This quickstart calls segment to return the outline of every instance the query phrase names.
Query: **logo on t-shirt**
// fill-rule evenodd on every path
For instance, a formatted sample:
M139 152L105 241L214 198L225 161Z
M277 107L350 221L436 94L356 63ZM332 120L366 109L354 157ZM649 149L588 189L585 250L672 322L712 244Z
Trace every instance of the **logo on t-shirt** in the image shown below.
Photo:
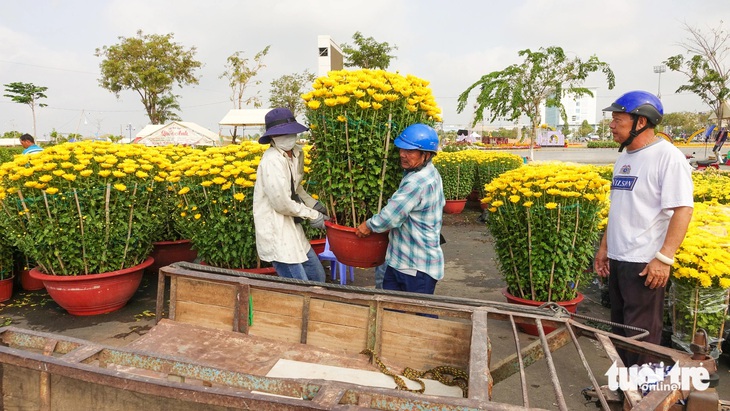
M614 176L611 187L612 190L623 190L632 191L636 182L637 178L636 176Z
M619 171L620 174L626 174L626 175L630 174L631 170L631 166L627 164L621 167Z

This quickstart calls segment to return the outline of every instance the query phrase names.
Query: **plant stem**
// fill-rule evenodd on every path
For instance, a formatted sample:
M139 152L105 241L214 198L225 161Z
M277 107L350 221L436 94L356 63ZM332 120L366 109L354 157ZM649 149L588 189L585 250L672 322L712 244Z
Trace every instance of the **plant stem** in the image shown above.
M382 210L382 205L384 186L387 164L389 146L389 142L391 134L392 125L391 123L392 117L392 113L389 112L387 127L387 131L384 144L384 148L383 165L381 174L380 185L380 190L378 204L378 213Z
M110 216L110 204L111 184L107 184L106 188L105 197L105 244L109 244ZM106 261L106 253L107 247L103 247L103 249L101 261ZM103 267L99 267L102 272L108 271Z
M530 283L530 285L532 300L536 300L536 296L533 281L532 265L531 256L532 246L531 239L531 226L529 208L526 208L527 217L528 243L528 268Z
M692 332L689 337L691 341L694 337L695 332L696 334L697 324L698 311L699 299L699 286L695 286L695 299L694 303L693 320L693 325Z
M130 208L128 223L128 232L122 259L120 270L124 268L127 253L131 236L134 211L134 207L133 204ZM136 182L134 188L131 198L135 198L138 185Z
M359 225L358 224L356 219L356 215L354 201L354 185L352 177L352 163L350 154L349 137L348 121L347 117L347 113L345 112L346 121L345 124L346 148L348 165L348 175L350 182L350 195L352 211L352 221L355 226Z
M82 257L84 265L84 269L85 275L89 273L85 247L85 237L84 228L83 217L76 189L74 189L74 196L76 204L79 217L81 238Z
M48 214L49 222L50 224L53 219L47 199L47 196L45 192L43 192L43 196L46 209ZM62 272L66 272L63 262L60 255L55 253L62 271Z
M555 257L553 259L551 269L549 282L548 287L548 301L551 301L552 295L552 289L554 277L554 272L556 261ZM556 233L559 239L560 226L561 208L560 204L558 204L557 226ZM556 249L558 246L556 243Z
M578 232L579 227L580 207L580 203L576 203L576 217L574 234L571 247L571 250L569 254L569 261L572 259ZM576 274L576 277L574 283L574 289L577 292L578 287L581 275Z

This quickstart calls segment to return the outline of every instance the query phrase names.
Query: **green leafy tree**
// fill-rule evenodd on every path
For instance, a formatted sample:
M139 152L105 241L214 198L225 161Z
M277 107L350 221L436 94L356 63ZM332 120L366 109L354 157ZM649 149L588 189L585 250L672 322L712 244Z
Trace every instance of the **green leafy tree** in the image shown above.
M36 122L36 116L35 107L45 107L48 105L38 101L41 99L48 97L45 94L47 87L39 87L31 83L13 82L14 83L5 84L5 91L8 93L3 96L8 97L14 102L27 105L31 108L33 120L33 135L37 137Z
M661 123L658 128L658 130L674 136L675 137L679 137L684 133L688 137L701 127L702 125L699 120L699 114L685 111L683 112L665 113Z
M22 134L21 132L17 131L8 131L3 134L2 138L9 139L19 139Z
M121 43L96 49L95 56L104 58L100 64L101 74L99 81L100 86L115 94L117 98L122 90L133 90L138 93L152 124L162 124L158 105L172 90L174 85L198 84L198 79L195 75L195 70L202 66L202 63L194 59L196 48L187 49L173 41L173 34L160 35L156 34L146 35L139 29L136 37L125 38L119 37Z
M179 96L171 93L159 97L157 104L158 119L159 119L161 125L170 121L182 121L181 117L175 112L181 110L178 101Z
M249 59L242 57L243 52L238 51L229 56L225 66L225 70L218 78L226 78L232 91L231 99L235 109L241 109L245 106L252 105L257 108L262 106L259 96L259 91L244 99L244 96L249 86L257 86L261 84L261 80L253 80L262 68L266 67L261 60L269 53L270 46L267 46L254 56L253 61L249 63ZM232 143L236 144L237 134L237 127L234 126L232 137Z
M585 79L593 72L600 71L607 77L609 90L615 86L615 76L608 64L599 60L595 55L584 61L578 58L568 58L562 48L554 46L533 51L526 49L517 53L525 59L521 64L514 64L502 70L489 73L466 89L458 98L457 112L462 112L466 106L470 92L477 87L481 90L477 97L473 125L483 119L485 110L489 111L492 121L499 117L514 121L518 120L520 116L525 115L530 119L533 132L530 136L530 157L533 158L533 148L536 129L541 124L540 105L544 102L547 107L558 107L565 124L567 120L561 99L566 93L578 97L592 94L590 90L581 86Z
M290 109L295 116L299 113L304 111L305 107L305 103L301 96L305 89L314 82L316 75L307 69L302 73L297 73L284 75L271 82L270 96L269 101L272 107L285 107Z
M389 67L391 60L397 58L389 53L397 49L396 45L391 46L388 42L378 42L372 37L364 37L358 30L353 36L354 46L343 43L341 47L345 60L344 67L358 67L366 69L381 69L385 70Z
M686 50L686 55L679 54L668 58L664 63L670 70L680 72L687 76L688 82L677 89L677 93L688 91L697 95L712 109L717 119L721 119L729 113L723 113L723 104L730 96L730 67L727 63L727 58L730 53L730 33L722 30L722 20L719 27L710 29L709 33L700 30L685 23L685 30L689 33L689 37L679 45Z
M607 139L612 140L611 133L609 125L612 120L607 118L603 118L599 123L597 126L597 133L601 140L605 140Z
M575 131L574 135L578 137L585 137L594 132L594 130L593 126L589 124L587 120L583 120L579 128Z

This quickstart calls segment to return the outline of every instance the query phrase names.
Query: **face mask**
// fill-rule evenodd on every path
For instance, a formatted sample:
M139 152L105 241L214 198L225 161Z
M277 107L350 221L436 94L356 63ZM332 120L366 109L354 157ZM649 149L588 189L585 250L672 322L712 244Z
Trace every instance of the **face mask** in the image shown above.
M289 135L284 135L280 136L272 137L272 142L273 140L275 146L285 151L289 151L293 149L296 144L297 140L297 136L293 134Z

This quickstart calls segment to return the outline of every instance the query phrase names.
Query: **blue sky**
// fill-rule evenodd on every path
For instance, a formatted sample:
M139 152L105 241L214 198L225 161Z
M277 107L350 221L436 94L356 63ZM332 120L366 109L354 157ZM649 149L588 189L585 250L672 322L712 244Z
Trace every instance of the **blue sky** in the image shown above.
M100 58L94 56L94 49L120 42L118 38L134 36L137 30L159 34L173 33L175 41L187 47L197 47L196 58L202 62L200 85L174 89L181 96L182 118L218 132L218 122L232 106L228 85L220 77L227 57L239 49L249 58L269 44L271 49L259 78L263 83L259 88L263 101L267 101L271 81L281 75L317 69L317 35L329 35L339 43L351 43L355 31L399 47L389 70L412 74L429 80L447 125L465 126L471 120L472 112L456 113L457 96L480 76L519 62L518 50L556 45L584 60L593 54L610 64L616 75L616 89L608 90L602 75L592 75L584 85L598 88L598 107L605 107L619 95L631 89L643 89L657 93L659 76L652 69L670 56L684 51L678 44L689 36L682 28L684 23L706 30L720 26L720 18L730 16L730 0L678 1L628 0L604 1L554 0L489 1L383 0L356 1L338 0L197 1L187 0L108 0L90 1L39 0L31 2L2 1L0 10L0 83L27 82L48 88L45 108L37 110L38 135L47 135L52 130L90 135L109 133L128 135L128 123L138 132L148 121L137 93L124 90L118 98L98 86ZM686 79L681 73L666 72L661 75L661 94L667 112L709 110L695 95L673 93ZM0 133L12 130L32 132L31 109L0 96Z

